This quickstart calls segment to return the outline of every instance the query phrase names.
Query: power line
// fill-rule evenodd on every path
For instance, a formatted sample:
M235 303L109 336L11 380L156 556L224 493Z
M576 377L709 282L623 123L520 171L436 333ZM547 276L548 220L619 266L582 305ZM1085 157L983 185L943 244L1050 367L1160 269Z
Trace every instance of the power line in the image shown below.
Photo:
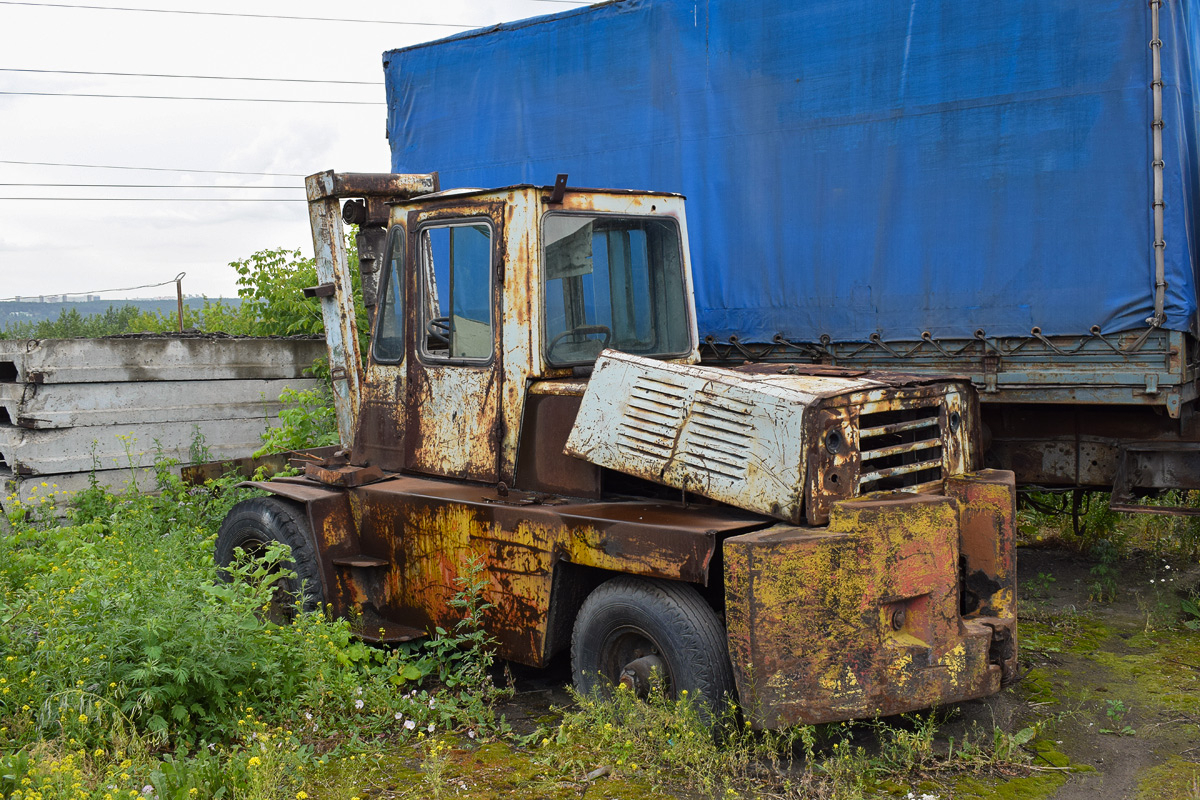
M120 165L101 165L55 162L8 160L0 160L0 164L30 165L101 169L152 171L237 175L248 175L282 177L306 177L303 173L297 173L252 172L242 171L170 168Z
M148 288L156 288L173 284L180 282L186 276L186 272L180 272L174 279L160 283L144 285L132 287L108 289L97 289L78 292L63 292L41 293L40 297L48 295L52 296L57 295L69 296L74 295L85 295L133 291ZM0 302L19 301L22 297L26 298L31 297L28 295L23 295L5 298L0 298Z
M358 85L381 86L383 82L373 81L329 80L293 78L249 77L201 75L191 75L90 71L35 69L0 68L0 72L101 76L137 77L245 81L283 82L319 84Z
M190 197L158 198L143 197L129 198L70 197L0 197L0 201L37 201L82 202L94 201L111 202L218 202L308 202L303 198L194 198Z
M98 6L77 4L24 2L20 0L0 0L0 5L13 5L33 7L78 9L171 14L244 18L294 20L369 24L376 25L398 25L471 29L485 27L484 25L474 25L413 21L377 20L255 14L228 12L120 7Z
M195 96L164 96L120 94L67 93L63 92L22 92L0 91L0 95L23 96L41 96L131 99L207 101L261 102L314 104L367 105L385 106L386 103L375 101L332 100L319 100L272 98L203 97Z
M182 189L270 189L303 190L304 186L298 184L288 185L257 186L242 184L220 184L198 185L174 184L117 184L95 183L6 183L0 182L0 186L5 187L71 188L159 188Z

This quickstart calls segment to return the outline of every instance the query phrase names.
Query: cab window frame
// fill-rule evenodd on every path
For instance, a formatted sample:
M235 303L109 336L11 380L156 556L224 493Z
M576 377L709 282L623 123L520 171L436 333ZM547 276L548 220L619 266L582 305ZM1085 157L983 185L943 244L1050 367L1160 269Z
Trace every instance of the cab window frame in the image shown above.
M641 220L666 224L672 227L677 261L672 271L676 273L673 278L679 290L680 318L681 329L673 332L685 339L680 350L656 352L627 351L638 355L659 360L686 358L694 348L692 331L694 312L690 298L687 276L682 224L676 216L667 214L636 214L582 210L555 210L544 212L539 222L539 247L541 262L541 295L540 299L541 357L547 366L554 369L566 369L588 365L594 361L594 357L565 360L552 360L549 346L551 339L548 308L550 278L546 261L546 221L552 218L561 217L600 220ZM660 310L660 305L671 302L668 297L658 295L666 291L663 284L671 280L666 277L666 263L657 275L654 266L648 261L646 266L649 297L647 301L655 314ZM621 350L619 346L612 342L609 346Z
M407 308L406 297L406 278L408 266L407 231L403 223L397 223L389 228L383 251L385 255L382 279L378 288L375 318L371 330L370 358L377 364L399 364L404 361L406 353L406 341L405 337ZM388 310L393 314L395 333L386 340L393 341L398 345L398 356L381 357L379 351L380 336ZM398 270L393 267L394 248L398 237L400 238L400 264ZM395 298L391 294L394 282L398 287L399 293Z
M423 220L417 224L413 238L417 251L412 265L417 271L416 282L419 307L415 316L417 321L414 332L416 339L415 353L421 363L435 366L458 365L479 367L492 365L496 359L496 336L499 316L497 309L495 265L497 257L497 226L490 217L474 215L461 217L436 217ZM487 295L489 350L487 356L455 356L429 351L430 295L431 290L430 281L431 270L436 270L436 266L427 262L426 234L433 229L448 229L457 227L486 227L488 234L488 255L486 272L488 277ZM453 295L448 295L449 302L453 305Z

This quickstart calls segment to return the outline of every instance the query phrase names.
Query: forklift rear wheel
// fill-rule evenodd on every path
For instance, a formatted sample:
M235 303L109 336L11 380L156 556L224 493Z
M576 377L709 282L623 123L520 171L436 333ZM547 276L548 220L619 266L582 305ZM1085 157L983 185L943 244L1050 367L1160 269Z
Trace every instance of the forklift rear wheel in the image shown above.
M603 693L620 684L643 698L658 681L666 697L677 700L684 691L702 706L703 713L720 712L734 691L732 670L727 651L725 629L712 609L692 586L668 581L621 576L601 584L585 601L575 621L571 650L575 686L582 694Z
M236 551L239 547L247 556L256 557L263 554L270 543L277 542L289 545L292 559L281 563L279 567L294 573L294 577L282 576L275 582L276 590L266 615L271 621L281 625L294 619L298 603L305 612L320 609L324 601L319 569L310 528L302 509L291 503L275 497L249 499L235 505L226 517L218 533L214 557L223 579L231 578L226 569L236 558Z

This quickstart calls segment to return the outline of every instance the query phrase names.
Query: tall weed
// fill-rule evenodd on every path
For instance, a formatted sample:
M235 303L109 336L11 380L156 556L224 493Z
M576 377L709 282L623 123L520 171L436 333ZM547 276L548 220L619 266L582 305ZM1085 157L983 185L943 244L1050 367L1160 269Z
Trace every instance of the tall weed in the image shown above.
M82 493L71 519L61 525L27 505L6 508L12 532L0 537L0 772L15 783L0 796L25 798L129 796L151 786L159 797L269 797L299 785L303 767L321 750L378 737L405 740L455 730L485 736L500 729L485 702L496 693L488 675L488 642L478 630L478 576L468 578L458 599L467 622L423 644L403 649L371 648L353 636L348 622L299 612L294 625L274 626L260 612L271 600L280 565L289 558L282 545L232 567L238 581L219 580L212 558L215 531L231 505L247 495L231 477L202 489L185 485L168 470L159 470L157 496L113 495L96 485ZM75 773L66 794L57 793L58 782Z
M756 731L733 710L713 724L686 695L673 702L654 690L644 702L620 686L610 697L577 697L577 707L566 712L557 731L542 734L543 761L579 779L601 766L625 777L641 777L654 785L715 798L860 798L865 796L896 794L905 782L939 777L951 778L962 769L977 774L1024 767L1031 759L1023 749L1038 732L1032 727L1011 735L999 730L975 733L956 743L937 742L939 717L931 713L894 722L877 721L794 727L778 731Z

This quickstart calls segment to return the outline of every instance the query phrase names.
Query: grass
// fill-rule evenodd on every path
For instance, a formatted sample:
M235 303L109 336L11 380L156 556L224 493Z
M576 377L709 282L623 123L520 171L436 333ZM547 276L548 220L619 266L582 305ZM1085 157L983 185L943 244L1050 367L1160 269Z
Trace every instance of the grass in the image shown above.
M1109 494L1104 492L1082 492L1077 507L1078 524L1073 520L1074 502L1072 493L1031 492L1023 494L1018 517L1019 543L1030 546L1056 546L1077 552L1105 565L1135 555L1149 559L1160 558L1195 564L1200 558L1200 516L1176 516L1153 514L1123 514L1109 510ZM1200 509L1200 491L1169 490L1157 497L1141 500L1148 505L1173 506ZM1104 583L1105 574L1102 569L1098 574L1101 592L1109 588Z

